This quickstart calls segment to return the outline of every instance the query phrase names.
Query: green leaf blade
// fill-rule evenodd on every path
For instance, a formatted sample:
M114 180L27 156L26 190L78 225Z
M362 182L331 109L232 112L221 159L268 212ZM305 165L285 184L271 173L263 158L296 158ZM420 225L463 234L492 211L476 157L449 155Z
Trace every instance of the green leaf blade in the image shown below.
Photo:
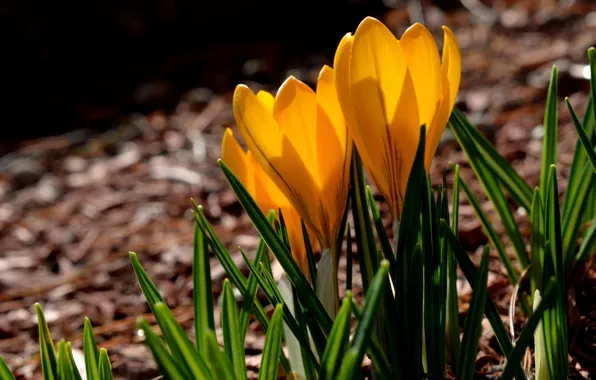
M262 354L262 359L258 377L259 380L276 380L277 378L279 359L281 351L283 330L283 304L278 304L275 309L270 322L270 328L267 334Z
M223 289L222 322L221 321L224 339L224 351L233 367L236 379L246 379L246 366L244 352L244 343L239 328L238 312L235 297L229 280L225 278Z

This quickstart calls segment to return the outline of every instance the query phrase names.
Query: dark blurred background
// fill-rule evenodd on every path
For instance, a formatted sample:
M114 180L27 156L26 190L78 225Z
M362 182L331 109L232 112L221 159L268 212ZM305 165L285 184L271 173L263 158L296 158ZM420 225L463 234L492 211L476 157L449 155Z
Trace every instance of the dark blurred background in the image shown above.
M277 84L291 67L317 67L331 59L337 43L345 32L354 30L365 15L380 17L388 8L381 0L337 1L295 0L291 1L137 0L112 0L74 3L37 0L4 1L0 6L0 31L5 39L2 48L4 78L2 88L6 99L0 118L2 128L2 141L6 142L64 132L76 128L105 129L116 123L121 115L132 112L149 112L158 108L168 109L175 106L184 92L197 87L209 88L216 93L230 91L238 82L252 80L265 84ZM444 6L457 1L438 1Z

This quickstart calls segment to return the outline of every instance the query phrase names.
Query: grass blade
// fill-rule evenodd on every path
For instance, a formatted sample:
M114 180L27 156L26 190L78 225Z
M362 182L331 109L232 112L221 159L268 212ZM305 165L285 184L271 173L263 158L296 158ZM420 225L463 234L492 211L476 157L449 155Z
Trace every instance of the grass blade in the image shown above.
M496 150L486 137L481 134L479 130L472 125L461 111L454 109L450 118L449 123L450 128L459 144L462 148L470 161L474 160L476 161L481 160L485 165L505 188L518 205L529 211L531 205L532 191L526 182Z
M532 295L537 289L542 291L542 274L544 262L544 214L540 189L536 188L533 198L530 216L531 225L530 238L530 244L532 267L531 286L532 284Z
M381 217L381 215L377 206L371 190L369 186L366 186L366 192L369 206L371 210L373 220L384 258L390 262L390 266L395 266L395 255L392 248L384 226Z
M205 328L215 329L213 310L213 306L212 285L210 269L209 256L205 236L195 222L194 231L193 258L193 293L194 315L195 339L197 350L201 355L205 355L206 351L206 339L204 335Z
M85 363L86 374L87 380L97 380L99 375L98 369L99 357L99 351L92 328L91 321L87 318L85 318L84 325L83 340L83 344Z
M99 352L99 376L100 380L113 380L112 369L110 361L108 355L106 348L101 348Z
M10 380L16 380L14 376L8 367L8 366L2 357L1 355L0 357L0 377L1 379Z
M317 275L316 263L315 263L313 250L308 233L307 228L303 220L301 218L301 225L307 259L309 270L309 275L313 288L315 292L317 291L316 287Z
M484 250L481 262L475 277L475 282L468 312L464 325L464 329L461 347L461 354L456 377L459 380L472 380L474 377L474 372L481 330L481 323L483 318L487 296L488 296L487 285L489 249L487 245Z
M544 124L544 135L542 155L542 162L540 180L540 189L544 190L547 188L550 165L556 165L557 153L558 125L558 70L556 66L553 66L551 74L551 79L549 84L543 124Z
M238 311L235 297L229 280L225 278L223 288L222 320L221 324L223 332L224 342L224 351L233 368L236 379L246 379L247 375L244 351L244 344L239 327Z
M569 101L568 96L565 99L567 106L572 118L573 124L575 128L578 133L579 139L584 149L588 159L595 172L596 170L596 155L595 148L592 144L588 135L584 127L577 116L574 110Z
M47 323L40 304L36 302L35 307L38 322L39 338L41 363L44 380L54 380L58 374L58 366L55 349Z
M513 349L507 358L507 364L501 378L503 380L508 380L513 379L513 367L512 363L520 363L524 352L531 342L535 332L541 320L546 309L555 301L556 293L555 289L556 287L555 280L551 278L551 281L547 284L543 299L537 307L535 307L533 312L526 325L523 329ZM538 366L538 356L536 359L536 363Z
M368 210L366 197L364 173L363 165L359 154L355 146L353 148L351 172L351 202L358 256L364 292L366 292L370 283L372 280L377 269L377 261L373 259L376 255L376 244Z
M250 196L242 184L221 159L218 162L243 207L251 219L255 227L272 252L276 257L290 280L297 289L302 304L319 324L326 334L330 332L332 324L332 320L313 290L308 281L303 274L287 248L268 222L255 202Z
M596 219L592 221L590 228L585 235L583 239L582 243L576 257L574 265L574 272L576 272L580 267L584 265L586 261L593 256L596 252L596 250L594 250L594 246L596 246Z
M214 253L222 265L232 283L237 287L240 292L245 298L250 296L250 289L246 279L242 274L232 259L229 253L220 240L206 218L202 206L198 206L193 200L193 215ZM257 302L252 303L254 313L256 318L265 332L267 332L269 321L265 312L261 304ZM283 356L282 363L285 370L289 371L290 366ZM263 261L269 260L267 254L262 255ZM273 219L268 218L266 223L270 226Z
M72 368L73 378L76 380L82 380L82 379L75 361L72 349L72 345L71 341L66 343L66 347L68 358L68 360Z
M316 363L314 355L310 349L310 343L300 327L297 321L292 314L291 310L287 307L279 290L275 285L272 287L270 282L266 277L269 273L264 269L260 272L249 259L242 249L239 249L248 267L250 272L254 277L265 294L270 303L275 307L279 304L284 304L283 311L284 321L289 328L300 343L301 347L305 349L309 355L309 360ZM316 346L316 336L312 336ZM283 366L289 371L290 367L285 365ZM259 267L263 268L263 263L259 263ZM320 346L324 347L324 342L320 342ZM282 363L285 358L283 355Z
M215 376L214 378L218 380L234 380L235 378L232 369L232 365L226 356L221 350L217 342L216 336L214 331L206 329L205 334L207 338L207 346L208 348L207 355Z
M258 377L259 380L277 380L279 358L281 352L283 329L282 319L283 315L283 304L278 304L276 307L271 319L270 328L267 333L264 347L262 353L262 359Z
M550 339L547 337L547 351L552 350L552 378L561 379L566 379L568 376L567 314L566 310L567 296L565 285L566 272L564 273L559 200L558 183L556 167L552 164L549 174L546 217L545 228L548 245L548 249L552 263L553 272L556 279L556 300L555 307L550 309L546 316L544 326L549 331ZM549 348L548 339L553 343Z
M353 264L352 239L351 228L349 223L347 227L346 260L346 292L352 289L352 285L353 281L352 282L353 270L352 268Z
M504 195L499 184L500 177L495 178L495 173L488 168L485 158L470 137L469 133L462 129L461 133L458 133L458 140L463 149L465 145L465 150L469 163L480 182L487 196L493 205L506 231L512 245L523 270L529 263L529 258L525 249L525 245L518 227L507 200ZM458 125L463 125L464 123L458 116L452 117L458 114L454 112L451 119L451 122ZM529 199L526 209L529 213L531 205L531 190L530 192ZM455 126L451 128L461 128Z
M474 286L477 273L476 269L467 254L464 248L451 230L448 224L442 219L440 223L444 235L447 239L463 273L470 285ZM499 311L488 294L484 312L490 323L498 343L504 355L508 355L513 348L512 342L505 326L500 316ZM515 374L521 379L525 375L520 365L518 365Z
M447 360L455 372L459 358L460 344L459 311L457 288L457 263L451 248L447 244L447 293L446 320L447 332L446 336L447 342ZM453 232L457 234L458 228L459 202L459 165L455 165L453 179L454 177L452 200L452 212L451 227Z
M58 379L63 380L74 380L76 379L74 374L75 368L73 368L74 363L71 362L67 350L66 343L64 340L60 340L57 346L58 354L57 360L58 368Z
M342 302L342 305L339 311L330 334L328 342L321 360L321 367L319 375L320 380L331 380L336 378L336 375L348 344L350 333L350 325L352 310L352 294L349 290Z
M137 327L143 331L145 339L145 343L150 350L159 369L160 373L170 380L180 380L184 379L184 371L179 368L179 366L183 366L183 364L174 359L166 347L164 341L152 330L150 325L144 319L139 319L137 322Z
M193 378L201 378L207 379L211 378L209 368L205 361L199 354L180 325L176 321L171 311L164 303L159 302L154 305L154 315L169 347L172 353L174 358L181 361L185 366L185 376L189 376Z
M337 379L349 379L354 378L354 375L360 371L360 366L366 349L370 341L371 334L377 319L376 315L380 306L384 294L385 287L388 281L389 261L382 261L378 270L370 285L365 298L365 307L362 314L362 317L355 331L352 346L343 358Z
M149 307L154 313L154 305L157 303L161 303L165 304L165 301L157 288L151 280L143 268L134 252L129 252L129 254L135 275L147 302Z

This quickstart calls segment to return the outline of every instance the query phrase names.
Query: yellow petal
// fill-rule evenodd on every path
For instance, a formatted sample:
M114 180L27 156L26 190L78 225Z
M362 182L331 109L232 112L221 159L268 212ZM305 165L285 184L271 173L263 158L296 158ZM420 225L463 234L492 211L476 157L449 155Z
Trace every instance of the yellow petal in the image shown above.
M443 25L444 35L444 41L442 57L442 69L446 74L448 80L449 90L449 107L451 111L453 109L459 88L461 76L461 56L460 49L455 36L451 30L447 27Z
M334 69L337 96L344 116L348 125L355 126L356 124L353 107L353 103L350 96L350 76L349 74L350 60L353 38L350 32L341 39L335 55L334 60Z
M273 181L265 172L255 158L251 151L247 151L247 160L249 164L253 169L255 178L255 193L263 205L262 208L260 203L259 205L264 212L281 207L289 207L290 203L288 199Z
M400 184L401 178L405 175L404 170L413 159L419 135L419 124L418 107L412 79L408 71L407 62L399 42L387 28L379 21L369 17L360 24L353 39L350 63L350 95L354 108L357 127L351 129L356 143L374 183L390 204L395 217L399 215Z
M394 207L393 216L397 218L401 216L402 205L404 198L408 180L410 174L419 140L420 134L420 122L418 118L417 101L416 99L413 80L408 69L407 69L402 89L403 92L397 107L396 116L392 124L393 149L391 152L394 157L392 161L396 171L395 177L390 184L396 187L393 195L396 200ZM393 181L399 182L393 185Z
M271 115L273 114L274 98L272 94L264 90L260 90L257 94L257 98L262 102L265 107Z
M281 211L283 215L288 235L292 255L304 274L309 278L309 271L308 262L302 230L300 215L291 207L280 207ZM316 237L309 235L311 243L316 243Z
M250 194L254 197L255 189L254 175L252 165L249 164L245 153L235 138L231 129L226 127L222 141L222 159L245 187Z
M317 124L317 156L320 181L322 188L321 197L327 211L329 222L329 227L332 231L340 221L345 206L348 188L349 171L351 152L351 142L347 145L347 127L342 114L337 95L333 70L329 66L324 66L319 75L316 94L318 103Z
M277 124L265 107L248 87L239 84L235 90L233 103L234 115L240 131L248 147L261 167L290 201L300 214L313 226L317 225L316 213L311 208L316 202L318 190L309 170L305 165L293 144L280 130Z
M311 172L313 179L318 182L318 172L316 164L316 122L317 102L315 92L305 84L291 75L281 86L276 96L273 111L273 115L280 129L292 143L298 152L306 168Z
M459 47L454 35L449 28L444 26L444 40L442 56L441 78L442 86L442 93L441 100L432 131L429 131L426 153L426 168L428 172L430 165L434 156L442 134L444 130L454 106L459 87L461 75L461 59Z
M441 97L442 84L440 59L437 47L433 37L429 31L420 23L416 23L406 30L401 39L400 44L406 57L410 73L412 77L417 99L420 116L420 124L425 123L429 129L437 110Z

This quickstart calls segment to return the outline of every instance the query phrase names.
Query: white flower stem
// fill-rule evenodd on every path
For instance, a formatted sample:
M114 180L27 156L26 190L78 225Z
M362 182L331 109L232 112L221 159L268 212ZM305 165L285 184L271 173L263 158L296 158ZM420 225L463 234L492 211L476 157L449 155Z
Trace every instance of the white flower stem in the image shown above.
M335 319L339 308L338 281L337 272L338 270L335 258L330 248L324 248L322 251L322 257L318 264L317 273L317 295L332 319Z

